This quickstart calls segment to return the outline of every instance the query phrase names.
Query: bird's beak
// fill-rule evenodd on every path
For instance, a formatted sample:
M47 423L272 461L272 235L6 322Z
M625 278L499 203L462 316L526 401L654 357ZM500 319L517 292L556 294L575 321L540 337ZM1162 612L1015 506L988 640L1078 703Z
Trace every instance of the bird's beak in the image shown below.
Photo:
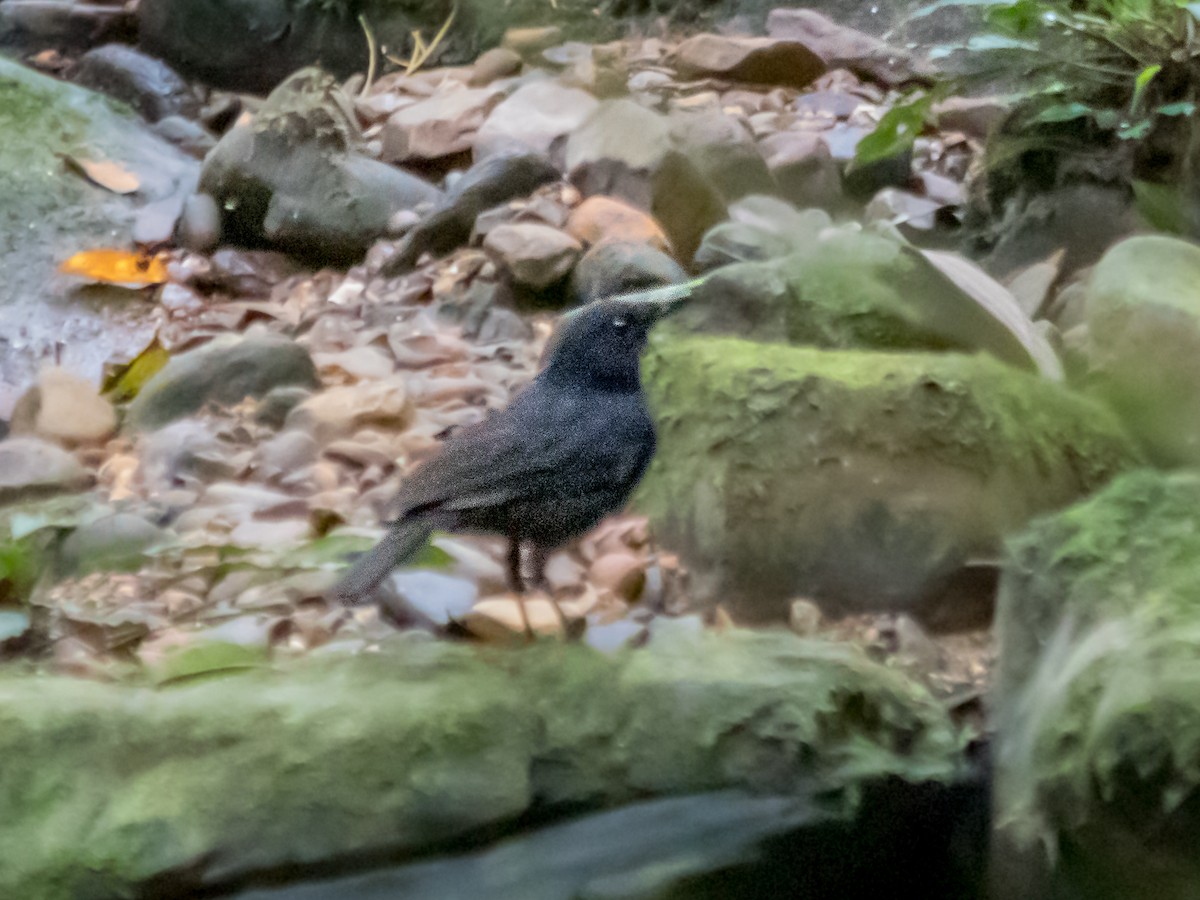
M702 279L695 279L687 283L671 285L616 296L609 299L627 306L630 311L648 324L652 323L676 310L688 300L695 289L702 283Z

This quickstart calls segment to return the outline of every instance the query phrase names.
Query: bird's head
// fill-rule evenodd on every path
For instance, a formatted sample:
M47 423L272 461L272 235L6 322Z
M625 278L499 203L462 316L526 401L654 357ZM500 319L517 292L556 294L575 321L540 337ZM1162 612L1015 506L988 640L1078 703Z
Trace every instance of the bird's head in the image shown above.
M612 390L638 390L640 383L640 355L647 342L649 331L658 320L678 308L690 295L697 281L595 301L566 314L548 344L544 356L544 375L549 378L564 378Z

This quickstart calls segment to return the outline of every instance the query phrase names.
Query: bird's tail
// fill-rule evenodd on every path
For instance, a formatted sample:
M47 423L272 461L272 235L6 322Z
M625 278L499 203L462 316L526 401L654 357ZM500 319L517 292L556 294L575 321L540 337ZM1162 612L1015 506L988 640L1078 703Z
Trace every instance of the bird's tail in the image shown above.
M333 589L332 595L344 605L351 606L358 604L372 592L388 575L393 569L417 553L426 542L434 528L433 523L423 519L395 523L378 544L354 563L352 568Z

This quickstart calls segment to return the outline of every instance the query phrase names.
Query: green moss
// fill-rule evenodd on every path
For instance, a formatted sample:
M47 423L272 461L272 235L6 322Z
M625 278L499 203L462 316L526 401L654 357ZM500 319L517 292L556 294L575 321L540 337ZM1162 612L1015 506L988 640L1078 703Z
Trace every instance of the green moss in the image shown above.
M646 362L647 388L660 430L659 453L636 500L666 544L683 552L700 574L701 589L757 618L795 594L816 595L840 610L861 608L873 598L903 606L915 603L929 585L971 556L996 554L1002 537L1023 525L1035 513L1068 503L1134 463L1136 456L1110 413L1078 395L982 356L835 352L723 338L659 339Z
M1013 305L994 298L989 305L967 294L917 250L891 238L856 231L829 233L778 259L727 266L709 276L671 328L676 332L722 334L831 349L983 351L1015 367L1054 374L1060 369L1052 351ZM978 290L986 294L988 285L981 280Z
M32 899L130 895L138 883L164 871L198 864L206 879L359 853L415 854L446 845L479 829L513 822L535 802L604 807L643 797L738 785L786 791L817 782L850 813L865 782L883 777L950 782L961 775L960 740L937 703L902 677L866 660L858 651L777 634L687 635L664 629L646 650L606 657L579 646L546 645L491 651L404 638L378 656L319 661L159 690L87 683L61 678L0 677L0 800L6 813L0 823L0 893Z
M1091 500L1038 523L1013 542L1002 585L997 625L1001 646L996 698L999 815L1007 840L1051 870L1055 879L1097 898L1192 898L1200 867L1200 717L1200 541L1194 514L1200 503L1200 475L1166 476L1145 470L1122 477Z

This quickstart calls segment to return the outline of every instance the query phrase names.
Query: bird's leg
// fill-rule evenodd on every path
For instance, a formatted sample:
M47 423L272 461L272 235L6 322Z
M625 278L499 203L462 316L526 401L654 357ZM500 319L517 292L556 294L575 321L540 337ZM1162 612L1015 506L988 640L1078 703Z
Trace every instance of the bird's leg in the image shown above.
M521 572L521 546L519 534L514 531L510 536L508 555L508 576L509 586L516 596L521 615L526 637L531 640L535 637L528 615L524 600L525 585Z
M564 639L569 639L571 635L571 628L566 617L554 596L553 591L545 576L545 569L550 551L538 544L533 544L531 553L532 581L533 586L545 593L557 617Z

